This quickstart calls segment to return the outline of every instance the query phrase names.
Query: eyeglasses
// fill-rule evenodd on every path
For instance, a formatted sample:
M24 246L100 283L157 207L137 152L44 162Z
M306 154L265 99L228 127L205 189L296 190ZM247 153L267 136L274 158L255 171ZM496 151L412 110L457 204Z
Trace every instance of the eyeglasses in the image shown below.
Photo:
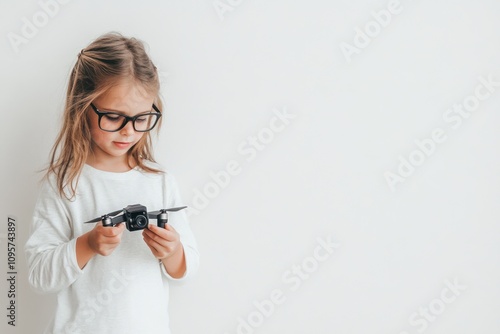
M91 106L96 114L98 115L98 120L99 128L104 131L111 132L115 132L120 130L130 121L132 122L134 130L137 132L147 132L153 129L162 115L159 109L153 104L152 107L156 112L150 112L139 114L135 116L131 117L118 113L114 112L102 111L97 108L92 102Z

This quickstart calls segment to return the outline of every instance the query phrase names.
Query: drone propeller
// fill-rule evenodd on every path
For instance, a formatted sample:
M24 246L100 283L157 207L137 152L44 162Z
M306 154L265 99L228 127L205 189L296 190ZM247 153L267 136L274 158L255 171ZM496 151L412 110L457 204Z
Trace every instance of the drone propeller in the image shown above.
M157 218L157 216L163 213L180 211L181 210L187 208L187 206L183 206L181 207L177 207L166 209L162 209L157 211L149 212L148 215L149 218Z
M118 210L107 214L96 218L86 222L84 223L93 223L101 221L104 218L102 217L109 216L113 216L123 211L123 208L122 210Z

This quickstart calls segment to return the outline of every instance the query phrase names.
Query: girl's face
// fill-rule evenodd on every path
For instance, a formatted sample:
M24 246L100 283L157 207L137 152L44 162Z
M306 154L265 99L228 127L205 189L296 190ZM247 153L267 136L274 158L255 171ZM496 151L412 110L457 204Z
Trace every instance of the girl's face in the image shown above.
M92 108L89 113L92 152L87 161L89 165L102 170L116 172L123 172L129 170L128 159L127 153L143 136L145 132L135 132L131 120L122 129L115 132L107 132L100 129L98 122L98 116ZM93 103L99 111L108 112L115 112L131 117L143 113L151 111L154 100L154 96L146 92L143 87L132 81L124 80L117 85L110 88L107 92L96 99Z

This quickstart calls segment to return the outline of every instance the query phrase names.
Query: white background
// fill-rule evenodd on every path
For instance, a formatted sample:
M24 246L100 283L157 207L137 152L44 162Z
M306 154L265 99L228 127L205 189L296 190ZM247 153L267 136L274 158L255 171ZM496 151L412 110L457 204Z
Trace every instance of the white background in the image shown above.
M429 333L500 333L500 226L499 127L500 85L456 128L442 118L448 109L473 97L481 78L500 81L500 2L494 0L458 1L401 0L398 12L384 28L377 24L372 13L388 9L389 1L338 0L294 1L230 1L232 10L219 15L211 0L159 1L74 1L61 5L31 39L15 48L9 41L8 33L22 35L23 18L30 20L43 9L37 1L0 2L1 43L1 149L0 232L5 237L8 215L17 218L17 327L7 327L6 240L0 242L1 333L40 333L51 318L56 297L35 294L29 287L23 251L40 175L58 131L68 77L78 52L95 38L111 30L146 41L152 59L161 71L166 118L155 148L157 158L177 177L185 203L195 208L197 190L202 192L212 180L210 173L223 171L230 160L236 160L242 169L190 219L201 251L201 268L195 279L172 289L170 313L173 333L231 334L236 333L368 333L372 334ZM391 191L384 173L397 173L400 160L419 156L417 143L441 128L446 137L418 167ZM341 49L342 42L353 45L357 35L371 26L371 41L348 61ZM341 245L320 264L312 258L319 239L330 238ZM270 298L272 290L282 291L284 301L260 318L255 303ZM270 139L268 127L277 110L296 116ZM304 264L310 272L296 291L288 279L293 265ZM249 136L262 136L267 142L251 161L237 147L251 147ZM458 282L464 288L455 295L447 289L445 281ZM443 302L442 292L454 297L452 302ZM418 314L424 309L430 309L428 319ZM245 329L239 328L242 321L253 323Z

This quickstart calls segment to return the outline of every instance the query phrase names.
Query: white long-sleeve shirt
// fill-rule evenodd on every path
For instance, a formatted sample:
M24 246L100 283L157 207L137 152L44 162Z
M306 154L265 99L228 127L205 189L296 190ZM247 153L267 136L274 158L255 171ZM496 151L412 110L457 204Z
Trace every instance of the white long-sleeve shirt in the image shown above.
M185 205L180 198L176 182L172 175L166 172L162 174L146 173L138 168L122 173L104 172L85 164L78 181L76 197L70 200L60 196L55 186L54 177L43 183L34 211L30 235L25 247L29 270L29 282L37 291L57 293L57 305L54 317L44 334L60 334L97 333L118 334L131 333L170 334L168 310L169 280L176 280L169 275L160 261L156 259L143 239L141 230L132 232L124 230L120 245L108 256L95 255L82 270L78 267L76 256L76 238L92 229L95 224L84 224L84 222L132 204L142 204L150 211ZM184 280L198 270L199 258L195 238L189 226L185 210L168 214L169 222L179 234L184 249L187 269L185 275L178 280ZM150 223L157 224L153 218Z

